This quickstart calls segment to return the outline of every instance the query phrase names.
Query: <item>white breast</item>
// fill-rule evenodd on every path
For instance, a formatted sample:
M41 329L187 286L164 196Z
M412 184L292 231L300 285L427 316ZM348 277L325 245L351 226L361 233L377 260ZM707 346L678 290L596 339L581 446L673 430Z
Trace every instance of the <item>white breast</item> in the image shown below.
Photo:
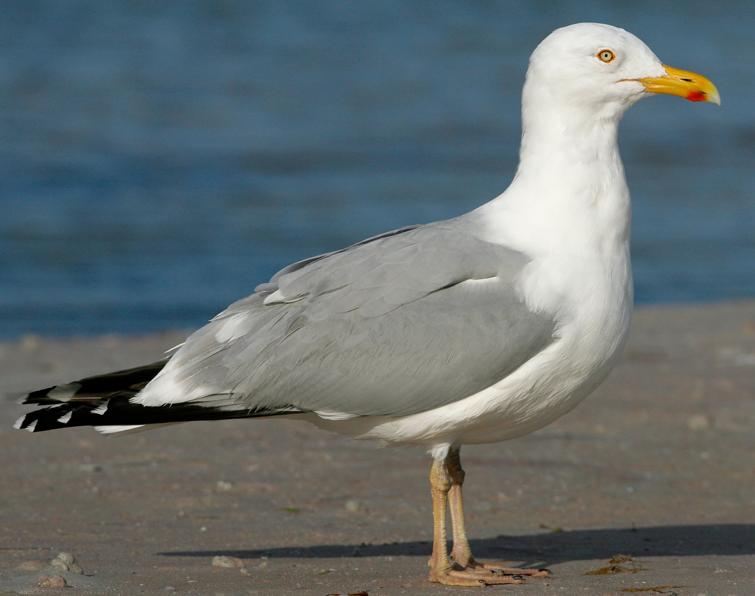
M392 443L408 443L434 445L445 443L465 444L495 442L521 436L543 427L572 409L604 380L618 357L627 335L632 306L631 278L627 253L613 255L613 259L584 262L585 269L577 280L553 274L563 266L557 261L532 261L525 292L537 293L544 284L570 298L561 303L571 305L560 312L558 339L547 348L500 382L463 400L426 412L397 419L365 417L333 424L318 420L316 424L360 438L380 439Z
M484 392L484 413L476 424L460 433L460 442L489 442L521 436L548 424L573 408L603 381L615 363L627 338L633 303L631 265L628 240L629 226L629 196L622 177L614 186L593 199L565 202L543 200L537 205L517 204L515 195L509 205L505 201L489 204L489 238L521 250L533 258L522 274L519 290L530 308L550 313L557 321L557 341L512 374Z
M555 206L564 213L534 214L533 209L548 209L542 204L519 210L515 201L505 202L499 199L484 206L489 224L486 239L520 250L532 259L516 282L520 293L531 309L545 311L557 320L557 339L547 348L498 383L461 401L430 411L398 419L356 420L353 427L339 429L348 434L396 443L479 443L500 441L523 435L546 425L572 409L604 380L615 362L626 340L632 308L632 284L628 242L628 194L625 186L618 185L603 204L594 209L580 209L580 205Z

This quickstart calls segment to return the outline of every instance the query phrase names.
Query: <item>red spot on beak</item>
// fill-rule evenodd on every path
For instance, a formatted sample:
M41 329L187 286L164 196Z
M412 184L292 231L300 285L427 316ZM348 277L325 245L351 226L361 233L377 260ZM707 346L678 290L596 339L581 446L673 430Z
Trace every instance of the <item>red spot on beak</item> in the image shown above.
M686 96L687 100L695 102L706 101L706 93L701 91L690 91Z

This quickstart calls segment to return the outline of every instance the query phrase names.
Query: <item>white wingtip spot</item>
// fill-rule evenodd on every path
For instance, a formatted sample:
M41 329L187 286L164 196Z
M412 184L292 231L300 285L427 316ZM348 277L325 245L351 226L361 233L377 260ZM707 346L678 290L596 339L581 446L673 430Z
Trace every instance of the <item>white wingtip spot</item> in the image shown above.
M73 411L70 411L58 418L58 422L62 423L63 424L67 424L71 419Z
M19 430L21 430L26 417L26 415L23 415L17 419L13 424L13 428Z
M81 387L81 383L69 383L67 384L57 386L47 393L47 397L56 401L65 402L71 399Z
M28 432L34 432L35 429L37 424L38 420L34 420L30 425L25 428Z
M107 412L108 406L108 400L101 405L91 411L91 413L99 415L103 415Z

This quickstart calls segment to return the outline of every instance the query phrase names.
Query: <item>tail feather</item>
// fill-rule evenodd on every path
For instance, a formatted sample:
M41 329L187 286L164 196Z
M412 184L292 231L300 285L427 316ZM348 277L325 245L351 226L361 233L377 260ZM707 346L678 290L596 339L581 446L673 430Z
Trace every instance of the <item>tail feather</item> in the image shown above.
M260 408L255 409L227 394L219 400L217 396L208 396L201 402L182 402L157 406L146 406L130 400L163 369L167 360L158 362L143 366L90 377L69 383L31 392L21 403L44 406L24 415L15 422L14 428L35 432L79 426L94 426L98 431L108 434L133 430L146 425L160 425L197 420L212 420L292 414L301 410L292 407L270 409Z

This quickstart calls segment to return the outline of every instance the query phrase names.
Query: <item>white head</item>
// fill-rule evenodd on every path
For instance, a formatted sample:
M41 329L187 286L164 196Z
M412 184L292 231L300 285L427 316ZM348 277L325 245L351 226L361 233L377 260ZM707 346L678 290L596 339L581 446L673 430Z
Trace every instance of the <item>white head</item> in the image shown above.
M559 107L568 113L577 108L580 113L588 113L597 118L617 119L633 103L650 93L662 93L678 95L694 101L719 102L718 92L713 84L703 76L665 66L645 43L627 31L608 25L593 23L579 23L555 30L539 44L531 55L524 94L524 105Z

